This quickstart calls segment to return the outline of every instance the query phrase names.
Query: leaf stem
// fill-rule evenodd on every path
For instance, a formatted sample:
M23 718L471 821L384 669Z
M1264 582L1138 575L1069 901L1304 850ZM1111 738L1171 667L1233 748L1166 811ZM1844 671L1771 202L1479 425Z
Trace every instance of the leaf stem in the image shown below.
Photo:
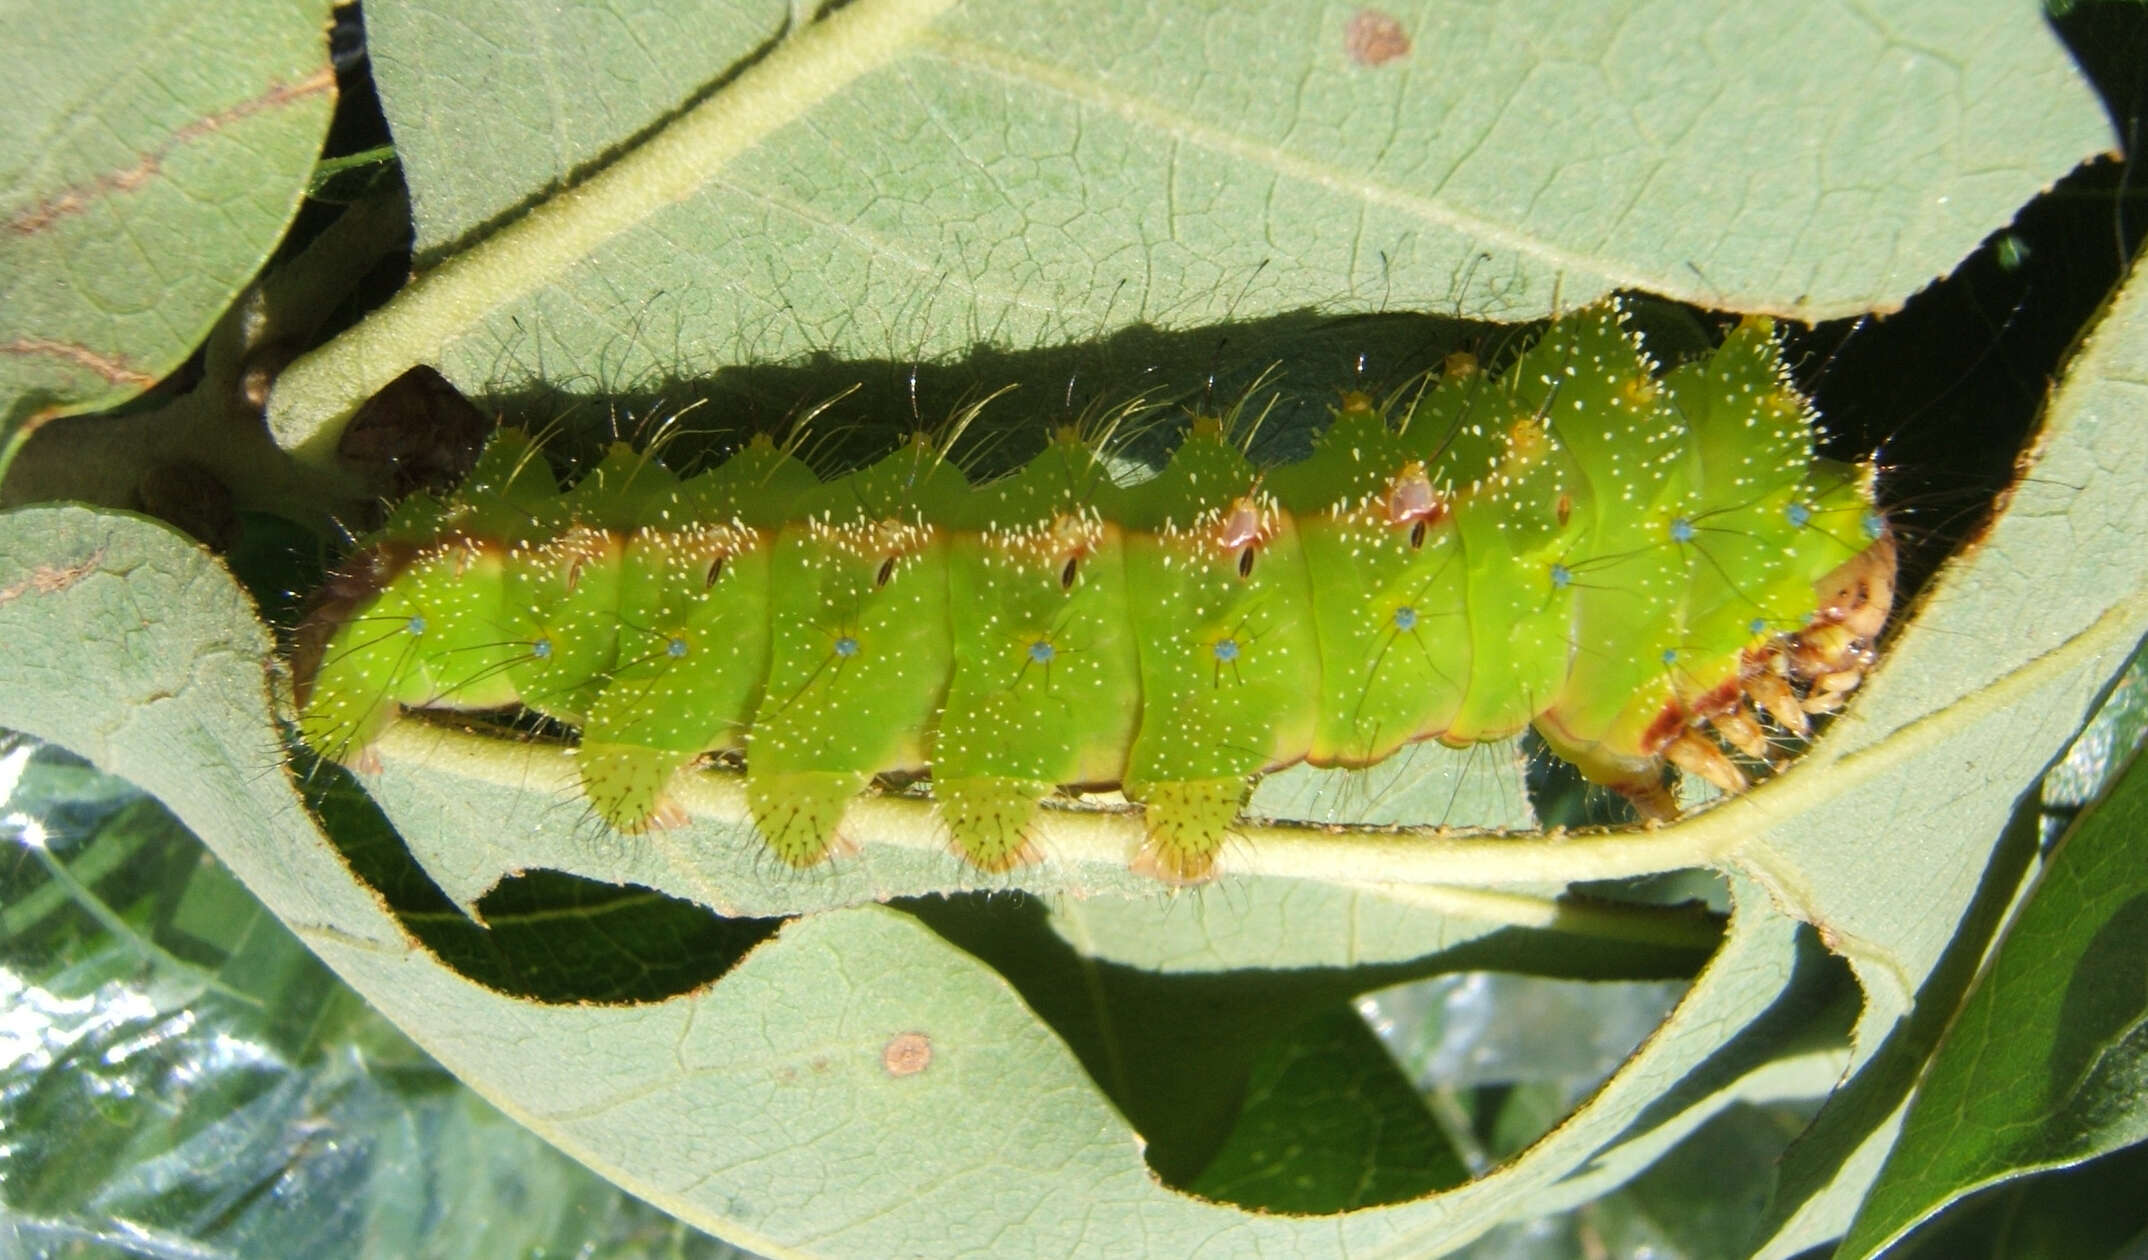
M343 423L358 406L408 368L433 358L492 311L535 292L621 234L690 196L735 159L897 55L955 0L858 0L790 38L724 88L673 120L592 177L536 204L520 219L412 280L399 294L349 330L292 363L279 380L269 403L269 424L276 441L304 465L330 466Z

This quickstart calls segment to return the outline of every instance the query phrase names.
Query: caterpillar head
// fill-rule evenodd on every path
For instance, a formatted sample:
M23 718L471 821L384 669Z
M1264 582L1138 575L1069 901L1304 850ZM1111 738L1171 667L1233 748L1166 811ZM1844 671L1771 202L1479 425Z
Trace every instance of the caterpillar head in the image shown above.
M293 636L290 661L295 701L302 707L307 703L324 659L336 635L359 610L370 603L411 561L418 549L407 542L386 542L357 551L331 573L325 582L306 600Z
M1892 610L1897 569L1897 550L1891 533L1881 524L1876 541L1815 584L1819 603L1810 623L1791 638L1784 652L1791 676L1810 685L1802 707L1809 713L1834 711L1860 682L1875 660L1875 644Z

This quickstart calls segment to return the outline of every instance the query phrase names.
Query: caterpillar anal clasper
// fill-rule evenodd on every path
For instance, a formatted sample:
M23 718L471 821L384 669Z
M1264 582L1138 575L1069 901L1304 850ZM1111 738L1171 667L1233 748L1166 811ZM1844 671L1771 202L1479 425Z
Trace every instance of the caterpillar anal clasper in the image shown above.
M1787 381L1769 324L1748 319L1711 356L1658 375L1605 303L1560 319L1504 373L1453 356L1441 380L1393 409L1351 394L1310 457L1284 468L1255 469L1215 419L1199 419L1156 477L1121 486L1091 444L1066 431L1013 474L975 486L923 437L869 467L826 481L765 437L687 480L622 445L564 494L529 436L501 429L453 496L407 499L316 596L294 652L301 738L327 757L364 764L370 744L408 708L530 710L579 728L578 770L594 813L626 833L675 822L674 779L711 752L743 753L750 815L774 854L807 867L838 848L845 809L880 773L925 771L957 852L993 872L1030 861L1039 802L1062 785L1119 785L1147 814L1138 864L1174 882L1207 878L1256 774L1298 762L1366 766L1424 738L1466 745L1535 726L1553 750L1655 815L1670 812L1666 763L1736 791L1746 776L1725 749L1766 762L1769 723L1796 737L1857 685L1892 602L1895 553L1865 468L1814 457L1811 409Z

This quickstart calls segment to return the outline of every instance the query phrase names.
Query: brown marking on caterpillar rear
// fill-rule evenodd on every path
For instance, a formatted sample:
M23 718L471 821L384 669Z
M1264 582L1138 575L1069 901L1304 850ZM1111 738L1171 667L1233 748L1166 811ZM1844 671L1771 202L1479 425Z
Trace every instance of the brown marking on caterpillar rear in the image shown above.
M1705 718L1733 711L1740 707L1744 689L1742 679L1734 676L1691 702L1691 713L1692 717Z
M1709 723L1724 743L1756 759L1765 760L1765 737L1744 707L1748 698L1794 736L1810 735L1809 714L1835 712L1858 685L1875 658L1873 642L1885 626L1893 601L1897 556L1891 535L1883 531L1875 542L1814 584L1820 606L1807 626L1745 650L1738 675L1693 701L1690 710L1674 701L1666 706L1642 735L1642 748L1660 755L1684 772L1699 775L1729 793L1744 791L1747 779L1692 724L1697 719ZM1644 785L1614 784L1648 817L1672 817L1654 813L1656 792ZM1794 684L1804 684L1802 697Z
M1714 743L1689 726L1664 746L1663 753L1666 761L1684 773L1700 777L1727 794L1742 793L1749 785L1747 778Z
M1641 747L1646 753L1657 754L1688 726L1691 716L1684 706L1674 700L1666 704L1645 730L1641 738Z

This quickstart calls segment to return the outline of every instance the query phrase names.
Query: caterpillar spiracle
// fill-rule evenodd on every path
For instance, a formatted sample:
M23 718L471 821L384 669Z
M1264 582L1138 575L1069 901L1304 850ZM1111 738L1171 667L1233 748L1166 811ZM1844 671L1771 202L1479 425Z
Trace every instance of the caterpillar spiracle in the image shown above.
M1122 485L1095 445L1068 429L1012 474L974 485L925 437L864 468L826 481L766 436L684 480L623 443L564 493L531 436L494 432L459 491L406 498L316 594L296 637L293 666L301 738L325 757L365 766L372 743L407 709L528 709L579 729L578 774L594 813L625 833L680 822L673 781L712 753L742 753L752 821L783 862L808 867L835 849L846 807L881 773L924 772L956 852L990 872L1034 859L1031 831L1041 800L1062 786L1119 787L1146 811L1139 866L1174 882L1206 878L1257 774L1290 765L1369 766L1422 739L1464 745L1535 728L1554 752L1656 816L1671 813L1667 764L1734 791L1769 750L1764 721L1798 737L1860 682L1892 602L1896 554L1866 467L1815 457L1811 406L1788 380L1770 322L1746 319L1708 356L1659 373L1608 302L1562 317L1501 373L1456 354L1436 382L1390 406L1353 392L1308 458L1256 469L1215 418L1197 419L1166 465L1150 479Z

